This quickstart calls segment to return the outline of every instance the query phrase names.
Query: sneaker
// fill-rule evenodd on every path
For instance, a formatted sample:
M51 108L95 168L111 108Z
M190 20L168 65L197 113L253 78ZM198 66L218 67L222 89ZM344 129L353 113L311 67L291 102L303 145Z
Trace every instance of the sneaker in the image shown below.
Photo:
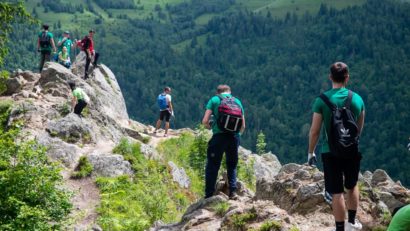
M165 134L164 133L164 137L167 137L169 135Z
M358 221L360 220L355 219L355 223L353 224L349 222L348 221L345 227L345 230L348 231L354 231L361 230L362 228L362 224Z
M237 193L235 192L231 192L229 195L229 199L232 200L237 200L239 197Z

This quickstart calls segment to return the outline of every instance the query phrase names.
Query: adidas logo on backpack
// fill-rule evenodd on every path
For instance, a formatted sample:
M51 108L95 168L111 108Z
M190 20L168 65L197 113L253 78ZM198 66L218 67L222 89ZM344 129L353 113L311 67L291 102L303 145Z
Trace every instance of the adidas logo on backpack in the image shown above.
M359 130L355 119L353 113L350 109L351 101L352 103L353 92L349 90L347 99L344 101L344 106L340 108L335 105L331 103L327 96L323 94L320 95L320 97L326 104L331 110L330 129L330 133L326 135L328 135L328 141L331 153L336 156L344 158L350 158L355 157L358 152L359 134Z

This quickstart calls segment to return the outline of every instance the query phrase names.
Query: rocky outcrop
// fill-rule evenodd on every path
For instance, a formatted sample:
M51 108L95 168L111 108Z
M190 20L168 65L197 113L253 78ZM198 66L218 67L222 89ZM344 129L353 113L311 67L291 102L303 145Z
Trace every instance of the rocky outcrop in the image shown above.
M114 177L122 175L132 175L133 173L132 169L131 168L131 164L127 161L125 161L123 156L119 155L118 155L96 153L88 156L87 157L90 162L93 166L93 174L95 175L99 175L109 177Z
M182 188L189 188L191 182L188 176L183 168L179 168L174 162L170 161L169 160L168 165L171 169L171 174L173 178L174 182L175 182Z

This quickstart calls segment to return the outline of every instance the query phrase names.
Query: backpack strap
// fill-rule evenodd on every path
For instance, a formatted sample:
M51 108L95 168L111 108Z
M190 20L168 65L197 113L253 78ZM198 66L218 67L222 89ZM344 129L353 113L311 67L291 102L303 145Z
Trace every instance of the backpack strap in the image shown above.
M353 95L353 93L350 89L348 92L348 96L346 100L345 99L344 107L348 109L350 109L351 104Z
M330 102L329 98L323 93L319 96L332 111L336 109L336 106L334 104Z

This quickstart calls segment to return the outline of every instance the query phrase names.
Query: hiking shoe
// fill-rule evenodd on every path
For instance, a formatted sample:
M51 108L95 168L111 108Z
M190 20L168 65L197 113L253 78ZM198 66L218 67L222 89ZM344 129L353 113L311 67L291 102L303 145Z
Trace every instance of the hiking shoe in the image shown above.
M324 199L326 202L327 203L331 205L332 205L332 195L330 193L325 190L323 194Z
M232 200L237 200L239 197L237 193L235 192L231 192L229 195L229 199Z
M348 231L354 231L361 230L362 228L362 224L358 221L360 220L355 219L355 223L353 224L349 222L348 221L345 227L345 230Z

